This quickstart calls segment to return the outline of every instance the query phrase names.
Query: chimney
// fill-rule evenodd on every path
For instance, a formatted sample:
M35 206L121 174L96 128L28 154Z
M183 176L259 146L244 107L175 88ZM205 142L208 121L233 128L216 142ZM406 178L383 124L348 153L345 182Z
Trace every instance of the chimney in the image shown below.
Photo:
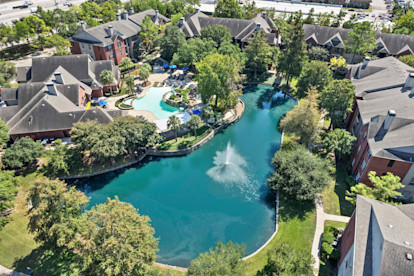
M370 60L370 59L367 55L364 59L362 67L362 69L365 69L367 67Z
M116 20L119 21L121 20L121 16L120 13L117 13L116 16Z
M80 23L82 31L85 31L86 30L86 26L85 21L80 21Z
M56 83L61 84L63 84L63 78L61 72L55 72L54 74L56 82Z
M131 15L134 14L134 8L132 6L130 9L130 13Z
M265 10L262 14L262 16L265 20L267 16L267 15L266 11Z
M195 13L198 13L200 11L198 6L195 10Z
M183 26L185 22L185 18L183 17L180 18L179 27Z
M414 73L410 73L408 76L406 81L404 85L404 90L413 89L414 87Z
M54 83L47 83L47 89L50 95L57 95L57 93Z
M111 25L109 25L108 28L110 36L113 36L114 32L113 30L113 26Z
M155 24L159 23L159 10L156 10L155 13L155 18L154 22Z
M392 109L388 110L388 113L384 121L384 125L383 126L385 131L389 130L390 127L396 115L396 114L395 110L390 110Z
M124 11L124 19L127 20L128 20L128 12L126 11Z
M261 27L261 24L259 23L257 23L256 27L256 31L260 31Z

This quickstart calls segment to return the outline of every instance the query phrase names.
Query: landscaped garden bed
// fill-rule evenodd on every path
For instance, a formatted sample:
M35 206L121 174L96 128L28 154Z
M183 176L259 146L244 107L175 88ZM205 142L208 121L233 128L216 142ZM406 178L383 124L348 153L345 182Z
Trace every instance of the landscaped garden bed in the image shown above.
M200 127L202 128L197 129L197 137L195 137L193 132L191 131L184 135L176 139L169 140L161 143L157 146L157 150L176 150L188 148L196 144L207 136L214 129L212 129L207 126Z

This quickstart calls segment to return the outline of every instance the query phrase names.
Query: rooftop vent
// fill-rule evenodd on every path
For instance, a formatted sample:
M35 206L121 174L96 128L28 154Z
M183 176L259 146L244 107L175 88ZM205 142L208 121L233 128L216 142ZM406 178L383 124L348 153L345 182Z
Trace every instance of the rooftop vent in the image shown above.
M407 253L406 256L407 260L412 261L413 257L411 253Z
M80 23L82 31L85 31L86 30L86 26L85 21L80 21Z
M120 13L117 13L116 16L116 20L119 21L121 20L121 16Z
M265 20L267 15L266 11L265 10L262 14L262 16Z
M413 89L414 87L414 73L410 73L408 76L404 85L404 90Z
M111 25L108 26L109 34L111 36L113 36L114 32L113 30L113 26Z
M410 245L410 242L406 241L404 241L404 244L408 246Z
M388 113L384 121L384 130L388 130L390 127L396 115L396 114L395 110L390 110L392 109L388 110Z
M132 15L134 12L134 8L132 6L130 9L130 14Z
M126 11L124 11L124 19L127 20L128 20L128 12Z
M388 225L389 228L393 228L393 225L391 224Z
M362 69L365 69L367 67L370 60L370 59L367 55L364 59L362 67Z
M262 24L258 23L256 25L256 31L260 31L261 27L261 25Z
M179 27L183 26L185 22L185 18L183 17L180 18Z
M56 83L61 84L63 84L63 78L61 72L55 72L54 74L56 82Z
M57 95L57 91L55 87L55 84L53 83L47 83L47 89L50 95Z

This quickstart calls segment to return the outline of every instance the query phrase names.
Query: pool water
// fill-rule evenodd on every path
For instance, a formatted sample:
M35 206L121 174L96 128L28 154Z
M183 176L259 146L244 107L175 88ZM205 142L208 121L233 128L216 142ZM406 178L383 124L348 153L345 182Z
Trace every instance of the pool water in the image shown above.
M148 88L144 97L134 100L132 104L135 110L142 110L151 111L158 119L167 118L180 112L179 108L176 108L168 105L161 99L166 92L171 91L171 87L151 87ZM130 104L129 102L126 103Z
M215 245L215 241L245 243L247 255L252 253L265 243L274 231L275 225L274 196L266 185L266 180L272 172L271 159L274 153L280 147L281 135L277 128L278 120L296 104L293 100L287 100L269 109L263 109L259 97L271 88L263 86L247 89L241 98L245 103L245 112L240 120L218 134L200 149L184 157L160 158L149 158L142 164L126 169L79 181L79 186L91 199L91 205L102 203L109 197L119 196L120 200L133 204L141 214L149 215L159 240L158 262L181 266L188 266L191 260ZM215 166L213 162L226 148L230 141L233 152L229 159L242 157L243 181L218 181L208 173Z

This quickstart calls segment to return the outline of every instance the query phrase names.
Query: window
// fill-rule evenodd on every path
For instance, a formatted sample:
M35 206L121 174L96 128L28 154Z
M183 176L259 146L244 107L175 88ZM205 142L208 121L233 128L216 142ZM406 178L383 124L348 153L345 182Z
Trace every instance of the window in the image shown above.
M388 167L392 167L394 165L395 161L396 160L390 160L387 166Z
M359 145L357 152L358 153L359 153L361 149L361 145Z
M117 44L118 44L118 47L121 47L121 42L119 40Z
M122 56L122 50L119 51L121 56Z
M107 48L108 52L110 50L112 50L112 45L108 45Z
M111 59L115 56L112 54L108 57Z
M410 185L414 185L414 178L412 178L409 184Z
M363 140L364 142L367 136L367 131L366 131L363 136Z
M366 163L365 159L364 159L361 165L361 170L364 171L366 167Z
M358 182L360 179L360 173L358 172L356 176L356 181Z
M368 157L371 158L372 154L371 150L370 149L369 147L368 152Z
M355 162L355 158L354 158L351 165L353 166Z

